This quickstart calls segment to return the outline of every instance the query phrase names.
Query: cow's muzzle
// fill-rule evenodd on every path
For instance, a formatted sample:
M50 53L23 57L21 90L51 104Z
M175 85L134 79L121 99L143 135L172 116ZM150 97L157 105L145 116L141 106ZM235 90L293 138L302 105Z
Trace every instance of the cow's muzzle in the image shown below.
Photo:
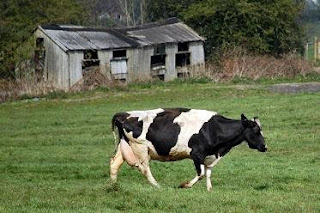
M262 152L266 152L268 150L267 146L260 146L258 149L258 151Z

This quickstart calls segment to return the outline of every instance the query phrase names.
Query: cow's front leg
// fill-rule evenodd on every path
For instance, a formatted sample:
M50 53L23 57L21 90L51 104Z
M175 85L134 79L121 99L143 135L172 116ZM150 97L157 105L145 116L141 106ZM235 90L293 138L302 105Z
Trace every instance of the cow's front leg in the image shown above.
M130 144L135 154L138 159L136 166L139 170L147 179L153 186L159 187L159 185L153 176L151 172L149 164L150 158L148 151L148 147L144 144L141 144L135 143L134 142Z
M212 190L211 176L212 172L212 170L211 172L212 167L206 167L205 170L206 182L207 186L207 190L210 191Z
M211 180L212 168L220 161L221 157L220 156L210 155L212 156L207 156L205 159L205 174L206 178L207 190L210 191L212 190L212 185Z
M192 158L197 172L197 176L190 181L188 182L181 183L179 187L182 188L191 188L195 183L203 178L205 174L204 160L204 156L195 151L192 151L191 154L191 158Z
M197 172L197 176L190 181L181 183L179 187L180 188L190 188L197 182L203 178L205 173L204 166L202 163L200 166L199 164L200 170L200 172Z

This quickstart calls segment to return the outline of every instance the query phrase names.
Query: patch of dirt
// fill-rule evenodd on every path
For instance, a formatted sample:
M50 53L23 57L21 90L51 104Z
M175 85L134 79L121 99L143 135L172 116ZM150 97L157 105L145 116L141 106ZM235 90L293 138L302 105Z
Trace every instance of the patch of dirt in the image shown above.
M314 82L310 83L291 83L279 84L273 85L269 87L269 90L273 92L288 93L308 92L316 92L320 91L320 82Z

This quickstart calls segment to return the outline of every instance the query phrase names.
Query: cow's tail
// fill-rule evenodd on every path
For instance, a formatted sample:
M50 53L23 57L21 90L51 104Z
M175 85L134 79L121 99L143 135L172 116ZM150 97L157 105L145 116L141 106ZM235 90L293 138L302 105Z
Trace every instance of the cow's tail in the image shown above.
M111 126L111 127L114 139L114 154L115 154L117 150L118 144L120 140L119 137L120 139L119 133L118 135L118 139L116 133L115 134L116 129L115 131L116 127L118 130L118 127L116 125L117 114L116 114L112 117Z
M116 153L118 145L120 141L121 137L123 137L123 132L122 127L123 123L127 116L127 114L125 113L117 113L112 117L111 126L111 127L114 139L114 154ZM116 132L117 130L118 134Z

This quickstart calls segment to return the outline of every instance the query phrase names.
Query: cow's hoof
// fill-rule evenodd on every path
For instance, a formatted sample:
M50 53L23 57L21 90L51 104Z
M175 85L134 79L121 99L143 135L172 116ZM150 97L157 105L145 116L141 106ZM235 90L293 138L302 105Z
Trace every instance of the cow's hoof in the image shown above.
M189 183L190 182L184 182L180 184L178 188L190 188Z

